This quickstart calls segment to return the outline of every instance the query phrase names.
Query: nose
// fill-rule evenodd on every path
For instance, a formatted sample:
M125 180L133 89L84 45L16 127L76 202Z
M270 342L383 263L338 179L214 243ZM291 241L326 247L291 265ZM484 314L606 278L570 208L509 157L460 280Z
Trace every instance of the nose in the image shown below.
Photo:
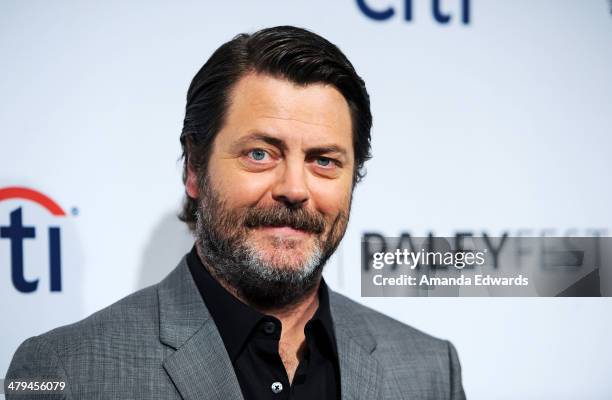
M272 196L274 200L281 202L290 208L298 208L305 205L309 198L309 194L303 162L292 162L286 161L284 167L280 172L277 180L272 189Z

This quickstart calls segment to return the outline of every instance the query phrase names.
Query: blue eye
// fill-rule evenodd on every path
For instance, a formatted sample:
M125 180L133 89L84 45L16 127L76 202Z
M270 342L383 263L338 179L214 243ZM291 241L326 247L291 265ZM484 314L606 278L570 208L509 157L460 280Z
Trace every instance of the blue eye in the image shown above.
M264 159L266 155L266 152L263 150L259 149L255 149L255 150L250 151L250 153L253 159L257 161L260 161Z
M317 164L321 166L326 167L330 165L331 161L329 158L325 158L319 157L321 158L317 158Z

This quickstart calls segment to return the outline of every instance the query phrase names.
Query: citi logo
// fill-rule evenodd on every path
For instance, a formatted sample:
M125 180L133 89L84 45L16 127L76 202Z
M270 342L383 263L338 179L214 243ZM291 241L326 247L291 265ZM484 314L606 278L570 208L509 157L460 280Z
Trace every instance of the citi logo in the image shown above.
M397 12L396 8L392 5L385 7L371 5L372 0L356 0L357 5L361 12L370 19L377 21L386 21L394 17ZM442 4L442 0L429 0L431 4L431 14L434 21L444 25L451 23L454 15L445 8ZM470 0L448 0L445 5L448 7L448 3L454 4L456 8L459 2L459 12L462 24L467 25L470 23ZM410 23L413 19L413 0L403 0L403 20ZM378 5L382 2L378 0ZM388 1L393 4L392 0Z
M28 255L37 237L41 238L46 229L48 258L49 288L51 292L62 292L61 227L55 222L49 226L29 225L25 223L26 217L26 210L33 211L30 204L35 203L51 215L48 220L55 221L59 218L66 218L66 213L55 201L39 191L23 187L6 187L0 189L0 203L12 200L27 200L21 204L9 207L8 220L8 225L4 225L6 220L3 215L0 221L0 241L9 241L10 254L0 254L0 263L4 264L6 259L10 257L10 267L12 284L19 292L30 293L39 289L39 278L27 280L25 270L25 244L28 244ZM36 247L45 245L42 243L36 243ZM3 274L6 269L2 268Z

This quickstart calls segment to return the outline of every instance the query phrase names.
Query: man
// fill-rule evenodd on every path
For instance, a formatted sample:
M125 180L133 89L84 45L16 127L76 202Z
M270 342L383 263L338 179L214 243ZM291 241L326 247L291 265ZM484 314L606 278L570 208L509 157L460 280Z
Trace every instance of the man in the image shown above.
M371 118L368 95L363 82L340 50L323 38L305 30L286 26L261 30L251 35L242 34L220 47L195 76L189 89L182 136L186 200L180 218L189 225L197 240L193 248L161 283L140 291L82 321L25 341L14 356L7 379L48 377L67 382L62 397L82 399L100 398L119 399L464 399L458 357L451 343L436 339L356 303L326 288L321 270L338 245L346 229L354 186L361 179L364 162L369 158Z

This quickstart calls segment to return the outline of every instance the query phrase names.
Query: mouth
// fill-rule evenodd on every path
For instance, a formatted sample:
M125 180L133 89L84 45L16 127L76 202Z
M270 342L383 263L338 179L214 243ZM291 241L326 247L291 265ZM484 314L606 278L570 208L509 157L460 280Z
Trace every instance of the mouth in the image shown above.
M313 233L303 230L295 229L291 227L287 226L281 226L277 227L270 226L258 227L254 229L260 232L266 234L278 237L289 238L296 238L300 239L303 238L308 237Z

